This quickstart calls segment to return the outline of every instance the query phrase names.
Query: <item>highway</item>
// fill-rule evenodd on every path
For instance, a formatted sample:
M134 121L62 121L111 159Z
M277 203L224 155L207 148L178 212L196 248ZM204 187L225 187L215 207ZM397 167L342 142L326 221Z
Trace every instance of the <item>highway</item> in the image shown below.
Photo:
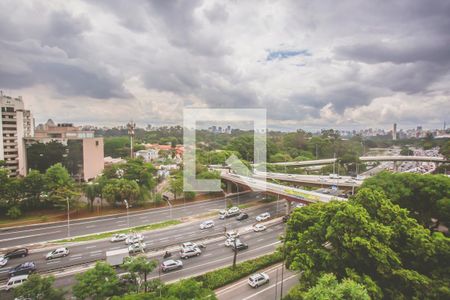
M301 201L310 203L321 202L329 202L333 200L346 201L347 199L340 197L323 194L298 188L290 187L278 184L270 183L263 180L256 179L252 177L243 176L223 171L222 170L221 175L222 179L237 183L242 185L247 186L254 191L263 191L271 193L280 195L282 197L286 197L291 200L295 201L297 199Z
M147 246L147 252L157 251L169 246L179 244L190 241L200 240L223 235L225 225L228 230L256 223L255 218L258 214L268 211L275 216L277 207L276 202L244 210L249 214L249 218L242 221L238 221L234 218L222 220L218 220L218 214L212 217L215 223L215 227L207 230L200 230L199 225L202 221L200 220L178 225L164 229L151 231L144 234L144 241ZM52 260L45 260L44 256L52 249L38 250L30 253L27 257L23 258L11 259L6 266L0 269L0 280L6 280L8 272L10 268L27 261L32 261L36 263L37 271L41 273L46 273L52 270L59 269L66 269L76 265L84 264L104 259L106 251L117 249L126 248L125 241L113 243L108 240L99 240L89 242L77 243L68 247L70 251L69 256ZM279 205L279 210L284 209L284 205ZM55 248L63 246L58 244Z
M21 245L26 245L40 243L53 240L67 238L67 222L58 222L49 224L41 224L0 229L0 252L6 252L9 248ZM172 218L170 215L170 209L167 207L138 212L129 213L129 222L131 227L156 223L172 219L177 219L217 209L221 209L225 208L225 203L224 198L214 200L209 200L185 205L175 206L172 210ZM70 222L70 232L72 237L76 236L103 232L128 228L126 214L121 215L107 216L95 218L76 220ZM256 200L257 194L253 193L249 193L238 196L240 204ZM237 204L237 196L228 198Z
M246 300L254 299L261 300L273 300L282 299L281 292L284 298L290 289L299 282L299 273L284 269L283 280L282 279L281 264L276 265L257 272L265 272L269 277L269 283L266 284L257 288L253 288L248 285L248 276L236 282L216 290L216 295L219 300L239 299Z
M291 174L268 172L256 172L252 177L259 178L266 178L294 182L319 185L332 186L354 187L358 187L362 184L362 180L355 180L348 176L342 176L338 179L333 179L328 176L310 175L295 174Z
M216 230L212 230L208 235L212 235L217 234L216 238L206 243L206 248L200 256L191 258L183 261L183 269L166 273L159 273L159 269L152 272L149 277L151 279L159 278L165 282L173 282L183 278L195 276L212 270L231 265L233 258L233 253L232 249L225 247L224 244L225 238L221 236L223 228L223 224L227 223L233 225L228 228L241 228L251 226L254 221L254 217L260 210L248 213L252 216L244 221L239 222L233 218L226 221L219 221L216 217ZM284 231L284 224L277 220L273 225L269 226L266 231L256 233L252 231L241 234L241 240L248 244L249 248L238 253L237 261L239 262L273 252L280 243L279 236ZM198 223L190 225L191 238L190 236L171 233L171 241L166 243L179 245L183 242L199 240L207 232L199 230ZM65 275L56 273L55 287L67 288L75 283L74 274ZM151 258L156 258L160 263L162 259L161 251L146 254ZM0 297L7 300L12 294L2 290ZM179 259L179 254L172 251L174 259ZM67 260L75 256L71 254L62 260ZM98 256L96 259L102 258L104 254ZM176 234L180 237L175 238ZM240 231L245 232L242 228Z

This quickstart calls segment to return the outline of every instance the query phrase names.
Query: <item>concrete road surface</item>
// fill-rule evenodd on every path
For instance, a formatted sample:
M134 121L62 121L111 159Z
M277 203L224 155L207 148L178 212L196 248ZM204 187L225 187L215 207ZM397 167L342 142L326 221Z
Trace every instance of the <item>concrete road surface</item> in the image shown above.
M216 209L223 209L226 205L224 198L205 201L173 207L171 216L169 208L165 208L151 209L146 211L130 213L128 218L124 215L107 216L82 220L75 220L70 222L70 232L72 237L77 236L108 231L124 229L128 228L128 220L131 227L161 222L171 219L175 219L207 212ZM67 222L58 222L49 224L42 224L0 229L0 252L6 252L7 248L13 247L21 245L26 245L59 239L67 238ZM240 204L255 200L259 197L257 193L250 193L238 196ZM237 197L232 197L233 202L237 205Z
M259 300L273 300L282 299L281 294L282 293L284 297L292 287L298 283L299 277L298 273L284 269L283 280L282 279L281 264L279 264L260 271L268 274L270 279L268 283L257 288L253 288L247 284L249 275L239 281L226 286L215 291L219 300L228 300L235 299L248 300L252 299Z

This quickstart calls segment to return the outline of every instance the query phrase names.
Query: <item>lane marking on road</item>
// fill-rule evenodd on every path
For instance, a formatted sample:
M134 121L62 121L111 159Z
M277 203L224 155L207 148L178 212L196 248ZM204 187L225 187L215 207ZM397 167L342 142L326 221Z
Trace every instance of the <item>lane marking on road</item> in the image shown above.
M95 225L89 225L84 228L91 229L89 228L94 228L97 226Z
M83 257L79 256L77 257L73 257L69 258L69 261L80 259Z
M263 239L265 238L261 238L256 241L258 242L265 240Z
M91 253L100 253L104 251L101 250L98 250L94 251L89 252Z
M86 246L85 249L92 249L97 247L97 245L94 245L90 246Z
M205 257L213 255L212 253L209 253L207 254L202 255Z
M62 232L59 230L60 231L55 231L47 232L39 234L30 235L24 236L15 237L6 239L0 240L0 242L5 242L14 240L30 238L31 237L35 237L40 236L53 234Z
M251 295L247 297L242 299L243 300L247 300L253 298L258 295L268 290L273 288L277 285L279 285L281 284L281 280L280 282L273 284ZM285 282L285 281L295 277L299 275L298 274L294 274L284 279L283 282Z
M52 261L47 261L46 264L52 264L59 263L62 261L58 260L50 260Z
M95 256L99 256L103 254L101 253L93 253L89 255L92 257Z
M121 248L123 247L118 246L116 247L109 248L111 249L109 250L116 250Z

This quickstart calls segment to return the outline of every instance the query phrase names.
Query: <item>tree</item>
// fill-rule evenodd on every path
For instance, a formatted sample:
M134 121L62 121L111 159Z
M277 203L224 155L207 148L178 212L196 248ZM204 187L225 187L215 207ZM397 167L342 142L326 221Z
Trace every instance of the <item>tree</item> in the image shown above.
M169 178L169 187L170 191L174 194L175 201L177 199L177 195L181 194L183 191L183 177L179 175L175 175Z
M79 299L104 299L118 294L119 288L119 280L115 271L111 266L104 262L97 262L94 268L87 271L81 274L77 274L75 277L77 281L73 287L73 295Z
M213 291L202 286L202 282L199 282L192 279L185 279L173 284L169 285L166 295L165 294L166 299L210 299L212 300L217 299Z
M55 278L53 276L43 277L37 274L30 275L25 283L14 290L14 294L16 298L24 299L43 300L55 300L64 299L64 292L59 289L57 289L52 286L54 282Z
M126 199L130 204L134 202L139 195L139 188L138 184L134 181L125 179L110 179L104 186L102 190L103 197L105 197L114 207L118 203L122 203Z
M303 292L295 288L291 290L285 300L303 299L306 300L327 300L331 299L336 300L371 300L366 289L363 285L359 284L352 280L347 278L339 282L334 274L325 274L319 278L317 284L305 292Z
M432 229L438 226L440 222L444 222L440 213L440 209L444 209L442 205L449 202L442 202L438 208L438 200L450 198L450 178L442 175L425 175L410 173L398 173L382 172L364 181L363 186L369 188L383 191L390 200L404 208L408 209L411 213L411 217L415 218L422 224ZM438 219L435 225L432 218Z
M89 205L92 212L93 209L93 205L96 198L101 196L101 187L99 183L95 181L94 182L90 182L84 185L84 192L86 197L89 201Z
M125 264L125 269L127 269L134 277L136 273L144 282L144 292L147 292L147 275L153 271L156 267L157 265L157 261L153 260L149 261L146 257L142 256L138 256L131 259ZM140 288L138 285L138 290L139 292Z
M26 200L25 206L29 209L33 209L41 207L41 201L42 196L46 189L45 188L47 184L46 177L45 175L36 170L31 170L27 175L27 176L23 178L22 184L24 193Z
M325 273L334 273L337 279L349 278L365 286L372 299L442 299L450 297L450 288L441 288L450 286L449 266L450 248L450 240L439 233L432 234L410 217L408 211L394 204L380 191L363 188L352 198L346 202L333 201L329 203L321 203L313 204L293 212L288 223L286 239L287 264L290 268L303 271L300 290L305 291L317 284L320 277Z

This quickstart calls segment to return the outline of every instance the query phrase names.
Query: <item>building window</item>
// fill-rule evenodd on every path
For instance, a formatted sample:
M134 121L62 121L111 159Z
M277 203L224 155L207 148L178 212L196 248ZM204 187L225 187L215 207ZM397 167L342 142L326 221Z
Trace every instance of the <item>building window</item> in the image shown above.
M96 146L99 146L99 141L96 141Z

